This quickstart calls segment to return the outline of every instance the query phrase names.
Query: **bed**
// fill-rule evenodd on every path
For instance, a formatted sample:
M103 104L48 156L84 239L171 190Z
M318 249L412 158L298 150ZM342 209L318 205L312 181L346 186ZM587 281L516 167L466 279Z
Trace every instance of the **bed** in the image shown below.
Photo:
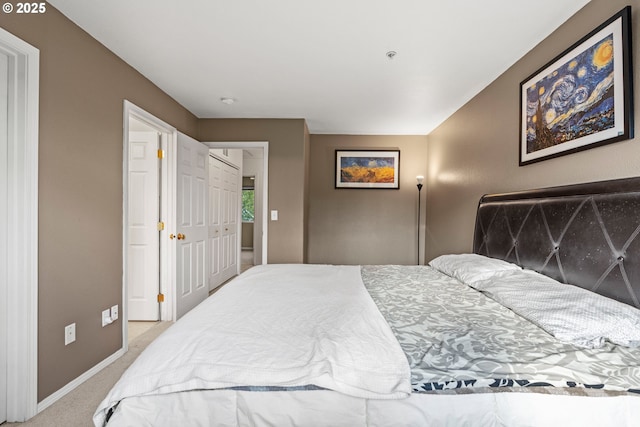
M370 265L265 265L248 270L176 322L140 355L101 403L94 416L95 426L149 425L258 426L407 426L632 425L640 419L640 186L640 178L627 179L484 196L479 202L472 253L437 256L428 266Z

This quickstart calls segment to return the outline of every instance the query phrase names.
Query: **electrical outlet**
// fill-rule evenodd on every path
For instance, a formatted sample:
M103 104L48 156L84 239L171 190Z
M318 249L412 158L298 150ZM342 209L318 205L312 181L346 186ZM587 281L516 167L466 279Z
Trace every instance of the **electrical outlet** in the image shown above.
M111 307L111 320L114 321L118 319L119 309L118 310L118 305L115 305Z
M73 323L71 324L66 326L65 329L65 346L75 341L76 339L76 325L77 324Z
M102 327L104 327L109 324L113 322L113 321L111 318L110 309L105 309L107 310L102 311Z

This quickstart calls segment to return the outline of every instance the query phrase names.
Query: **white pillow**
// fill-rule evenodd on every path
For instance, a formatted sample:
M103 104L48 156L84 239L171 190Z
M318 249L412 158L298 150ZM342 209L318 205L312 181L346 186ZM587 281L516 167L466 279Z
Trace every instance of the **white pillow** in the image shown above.
M625 304L576 286L561 283L531 270L523 270L498 275L482 282L482 290L490 297L543 329L560 340L584 348L596 348L604 346L606 341L623 346L632 347L640 347L640 310Z
M430 266L449 276L453 277L466 284L471 285L475 282L488 279L499 272L508 271L516 271L521 270L521 267L503 260L492 258L477 254L448 254L437 257L429 262Z

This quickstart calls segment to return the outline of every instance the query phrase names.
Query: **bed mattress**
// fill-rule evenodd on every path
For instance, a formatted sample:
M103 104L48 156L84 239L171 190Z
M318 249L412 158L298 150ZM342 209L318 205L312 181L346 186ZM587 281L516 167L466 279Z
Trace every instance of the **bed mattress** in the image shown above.
M191 360L198 346L211 346L211 336L222 333L222 339L249 331L242 328L249 325L269 336L276 325L281 345L295 352L298 346L295 339L287 339L289 325L305 322L305 312L314 312L313 318L328 320L330 326L314 331L322 338L317 345L330 348L336 335L325 335L335 328L349 340L349 352L361 352L365 357L377 347L395 348L389 341L367 344L368 328L346 331L353 322L371 323L380 330L379 317L389 329L407 367L406 379L401 374L386 384L395 395L359 395L350 389L336 391L335 381L311 381L303 375L295 381L271 383L249 371L239 380L208 383L197 376L179 382L192 384L185 387L139 388L140 384L134 381L110 394L97 411L93 421L98 427L108 420L108 426L149 425L295 426L300 425L336 426L467 425L497 426L595 423L601 425L624 425L628 420L640 418L640 350L607 344L603 349L586 349L563 343L484 294L430 267L420 266L372 266L350 267L340 272L357 273L359 280L350 278L346 287L332 266L264 266L236 279L186 316L195 339L186 344L175 333L167 346L154 349L156 353L177 352ZM375 360L388 360L377 365L381 372L403 373L403 365L393 358L379 359L375 357L358 381L376 385ZM141 357L123 377L139 378L148 374L158 362ZM284 316L283 310L296 304L295 293L308 303L293 318ZM352 294L359 294L359 286L371 301L350 306L347 302ZM276 354L257 356L257 366L279 361L275 345ZM224 294L239 291L238 306L228 306ZM277 316L268 320L253 316L267 306ZM269 280L261 285L254 280L256 273L268 274ZM154 381L174 375L161 369ZM328 299L319 297L328 292L337 306L328 306ZM238 312L252 322L236 324ZM215 310L212 323L207 320L206 310ZM215 351L208 362L214 364L218 355ZM206 366L208 352L199 357ZM181 321L167 331L188 323ZM406 386L411 395L401 395Z

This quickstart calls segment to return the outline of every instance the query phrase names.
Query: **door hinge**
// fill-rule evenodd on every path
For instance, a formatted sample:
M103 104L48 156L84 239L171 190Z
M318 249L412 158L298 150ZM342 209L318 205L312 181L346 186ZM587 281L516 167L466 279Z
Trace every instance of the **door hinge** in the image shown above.
M159 295L158 293L157 299L158 303L160 303L164 302L164 294L160 293Z
M159 159L163 159L164 157L164 150L160 149L158 149L157 152L157 156Z
M165 225L164 222L160 221L161 222L158 222L157 226L157 230L159 231L163 231L165 229Z

